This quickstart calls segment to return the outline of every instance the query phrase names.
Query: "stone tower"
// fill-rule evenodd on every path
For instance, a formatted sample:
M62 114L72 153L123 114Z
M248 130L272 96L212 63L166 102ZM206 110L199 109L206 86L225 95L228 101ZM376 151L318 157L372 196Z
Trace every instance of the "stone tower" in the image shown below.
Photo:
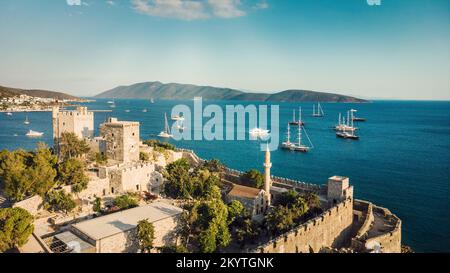
M128 162L139 161L139 144L140 146L139 129L140 125L139 122L120 121L116 118L109 118L109 120L100 126L100 133L104 141L104 145L99 149L108 157L106 158L120 162Z
M270 190L272 185L271 176L270 170L272 165L270 158L270 153L269 146L267 145L265 153L265 160L263 165L264 167L264 188L267 199L267 206L269 207L271 204L271 195Z

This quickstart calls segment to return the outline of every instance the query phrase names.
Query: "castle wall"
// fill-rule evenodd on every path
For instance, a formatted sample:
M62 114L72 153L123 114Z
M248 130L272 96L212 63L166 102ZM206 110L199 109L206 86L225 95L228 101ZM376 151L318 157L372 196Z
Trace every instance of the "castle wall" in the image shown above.
M79 107L74 111L61 111L60 113L58 108L53 109L53 138L60 138L63 133L73 133L79 137L80 139L85 138L92 138L94 131L94 116L93 112L89 112L86 107Z
M100 151L107 155L108 159L114 160L122 162L126 162L139 161L139 147L140 143L139 136L139 122L119 122L116 120L112 120L114 121L105 123L100 126L100 131L101 135L104 139L104 145L100 146Z
M353 199L349 198L326 211L319 216L272 240L267 243L256 248L252 252L271 253L301 253L318 252L324 247L340 248L350 241L353 216Z
M31 197L16 203L12 206L13 208L18 207L22 208L26 210L31 214L34 216L35 216L40 212L43 210L43 199L38 195L34 195L36 196Z

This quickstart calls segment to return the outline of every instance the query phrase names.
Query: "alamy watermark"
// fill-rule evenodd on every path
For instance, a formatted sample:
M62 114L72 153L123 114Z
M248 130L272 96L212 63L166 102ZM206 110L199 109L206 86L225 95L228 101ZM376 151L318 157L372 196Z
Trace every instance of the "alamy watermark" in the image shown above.
M180 104L173 107L171 113L171 117L183 117L182 127L178 122L172 123L171 130L172 136L174 140L185 140L230 141L242 141L247 140L260 141L260 147L262 151L268 146L271 151L276 150L279 145L279 105L255 105L251 104L247 105L225 105L224 108L215 104L209 104L204 108L202 98L195 98L193 109L187 105Z

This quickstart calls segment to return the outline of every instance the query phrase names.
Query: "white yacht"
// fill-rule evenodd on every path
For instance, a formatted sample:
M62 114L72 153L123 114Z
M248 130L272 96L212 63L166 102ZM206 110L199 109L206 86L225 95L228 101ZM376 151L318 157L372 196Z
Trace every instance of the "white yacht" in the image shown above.
M158 135L159 137L164 138L172 138L173 136L170 131L170 130L167 118L167 114L165 114L165 126L164 131L160 132Z
M28 119L28 116L26 116L26 118L24 122L25 125L29 125L30 123Z
M29 130L26 134L26 136L31 137L40 137L44 135L44 133L43 132L39 132L31 130Z

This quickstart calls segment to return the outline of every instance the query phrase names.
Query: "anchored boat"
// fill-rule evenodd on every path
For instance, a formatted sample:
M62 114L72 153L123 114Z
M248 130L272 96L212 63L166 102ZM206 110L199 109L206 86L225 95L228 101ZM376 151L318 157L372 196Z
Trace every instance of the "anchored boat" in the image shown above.
M26 116L26 118L24 122L25 125L29 125L30 123L28 119L28 116Z
M312 147L313 149L313 145L306 131L303 126L299 125L298 126L298 138L297 143L294 143L290 142L290 124L288 124L287 129L287 137L286 141L282 143L281 147L284 149L292 151L303 152L308 152ZM307 146L303 144L302 143L302 129L304 130L305 134L307 136L309 143L310 141L311 146Z
M158 136L162 138L172 138L173 136L170 131L170 129L167 118L167 114L165 112L165 126L164 131L160 132Z
M354 127L353 120L353 114L356 110L351 109L351 110L347 112L347 124L342 124L344 125L342 130L338 130L338 132L336 132L336 136L340 138L350 139L354 140L358 140L359 138L359 136L355 135L356 128Z
M304 126L305 124L302 120L302 110L300 106L299 109L299 118L300 119L296 120L296 113L294 108L293 113L293 120L290 122L288 123L291 125L297 125L297 126L299 125Z
M43 136L44 133L43 132L39 132L31 130L29 130L26 134L26 136L31 137L39 137Z
M315 105L313 105L313 112L312 116L315 117L322 117L324 116L324 112L321 106L320 102L318 102L317 105L317 110Z

